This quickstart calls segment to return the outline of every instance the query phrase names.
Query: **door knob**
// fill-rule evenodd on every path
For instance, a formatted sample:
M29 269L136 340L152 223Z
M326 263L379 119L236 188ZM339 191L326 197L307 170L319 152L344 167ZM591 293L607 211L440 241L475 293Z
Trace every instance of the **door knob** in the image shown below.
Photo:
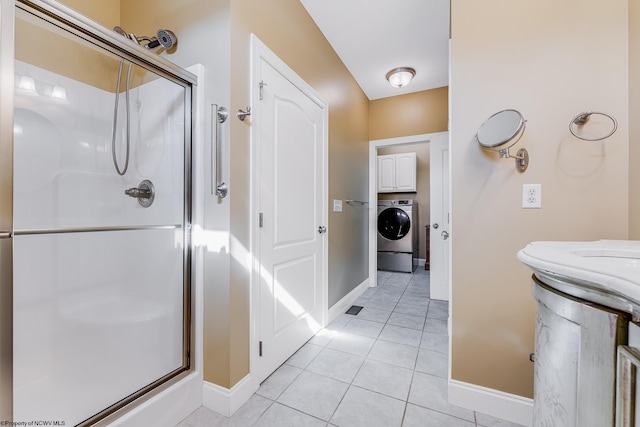
M438 229L439 225L438 223L434 223L433 226L434 229Z
M324 226L319 226L318 228L318 232L319 234L323 234L326 233L326 227Z
M441 234L441 237L444 239L442 240L447 240L449 237L449 233L445 230L443 230Z

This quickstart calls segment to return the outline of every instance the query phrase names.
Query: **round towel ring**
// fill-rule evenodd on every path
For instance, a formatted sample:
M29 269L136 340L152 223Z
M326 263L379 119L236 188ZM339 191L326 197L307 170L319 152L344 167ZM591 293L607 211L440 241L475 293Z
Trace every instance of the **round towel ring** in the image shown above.
M617 120L612 116L606 113L600 112L590 111L580 113L573 117L569 125L569 129L572 135L579 139L586 141L600 141L610 137L615 133L618 127ZM577 134L574 129L574 126L581 126L587 123L592 115L601 115L611 120L613 125L611 132L602 137L598 138L586 138Z

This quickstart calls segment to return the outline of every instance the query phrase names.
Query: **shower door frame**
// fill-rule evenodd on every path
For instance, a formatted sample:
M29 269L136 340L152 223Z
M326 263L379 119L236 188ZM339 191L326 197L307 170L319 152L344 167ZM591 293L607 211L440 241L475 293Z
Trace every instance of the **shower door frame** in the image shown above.
M13 127L14 113L15 9L19 8L79 37L84 40L119 56L184 88L184 109L185 121L184 144L184 167L183 236L184 240L183 261L184 270L183 283L183 357L181 366L131 395L114 404L84 421L79 426L106 425L183 379L194 371L195 327L193 315L194 299L192 280L194 276L193 251L191 234L193 221L192 192L192 167L194 112L194 87L198 81L195 75L138 45L65 6L50 0L0 0L0 320L0 420L13 420L13 274L12 270L13 250Z

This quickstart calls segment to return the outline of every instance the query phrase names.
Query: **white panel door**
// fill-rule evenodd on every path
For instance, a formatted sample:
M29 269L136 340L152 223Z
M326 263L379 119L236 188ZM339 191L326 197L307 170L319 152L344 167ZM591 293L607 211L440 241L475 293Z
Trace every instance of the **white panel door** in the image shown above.
M259 181L258 209L262 216L262 225L258 230L260 279L256 328L260 354L252 371L260 382L264 379L322 328L324 311L324 248L326 236L319 227L324 227L324 206L323 187L325 178L324 149L326 118L324 107L309 96L299 82L295 84L262 57L259 64L260 81L264 83L257 117L259 129L255 148L259 150L258 167Z
M449 157L448 134L444 133L433 137L430 141L430 215L431 222L430 233L430 264L431 298L439 300L449 300L449 294L450 268L449 245L449 223Z

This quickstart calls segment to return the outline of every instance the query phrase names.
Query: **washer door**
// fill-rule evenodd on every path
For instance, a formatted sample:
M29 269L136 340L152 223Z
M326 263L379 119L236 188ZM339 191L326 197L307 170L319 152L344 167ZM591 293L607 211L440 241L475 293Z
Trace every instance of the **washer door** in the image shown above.
M400 240L408 234L411 226L411 221L409 215L404 210L393 207L389 207L378 214L378 231L380 235L386 239L393 241Z

